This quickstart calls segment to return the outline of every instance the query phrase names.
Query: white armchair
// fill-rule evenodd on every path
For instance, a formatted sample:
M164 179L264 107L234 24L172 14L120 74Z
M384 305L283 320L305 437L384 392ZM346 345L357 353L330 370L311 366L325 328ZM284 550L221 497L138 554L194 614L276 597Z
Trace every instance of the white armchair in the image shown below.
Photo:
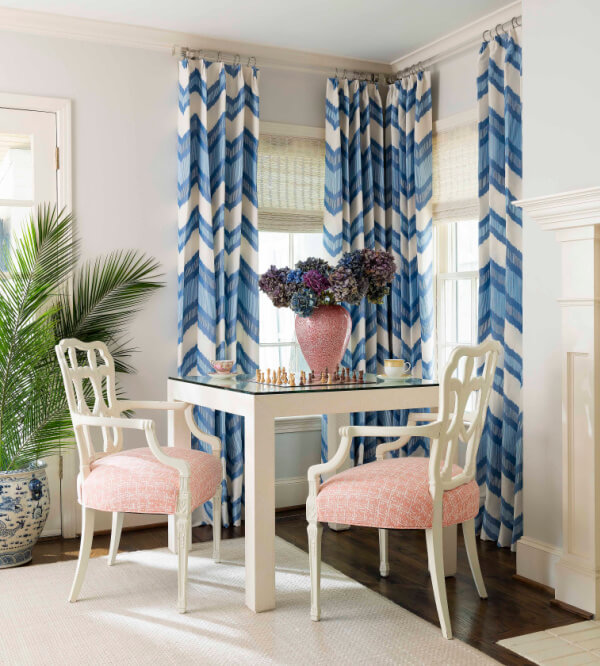
M114 362L106 346L102 342L84 343L75 339L65 339L55 347L62 374L80 460L78 487L79 501L82 507L82 529L80 550L76 573L69 598L72 603L78 598L87 568L93 537L95 511L111 511L112 527L108 564L115 563L125 513L145 513L174 514L176 518L178 560L178 610L185 613L187 602L186 588L188 552L190 547L191 513L198 505L213 499L213 553L215 560L219 560L221 528L221 487L223 476L220 438L200 431L193 418L193 405L181 402L169 402L117 400L115 390L115 373ZM161 447L158 441L153 420L122 417L122 413L137 410L183 411L190 433L210 446L211 454L193 450ZM139 430L145 433L147 447L123 450L123 430ZM91 431L96 428L101 430L103 443L102 450L96 452Z
M427 550L435 600L443 636L452 637L446 594L443 559L442 527L462 523L467 553L477 590L482 599L487 596L478 560L475 536L474 519L479 509L479 492L475 477L477 453L487 411L493 378L501 345L493 340L474 347L459 347L454 350L444 371L440 387L440 407L438 415L413 414L415 420L431 421L422 425L411 424L401 427L347 427L340 429L341 441L333 459L308 469L309 494L306 503L311 583L311 619L320 620L320 573L322 522L377 527L379 531L380 553L380 574L386 577L389 573L387 529L425 529ZM360 436L377 437L395 437L394 441L377 445L375 462L348 469L329 478L324 484L319 483L321 475L329 475L338 470L348 457L352 439ZM400 449L413 435L431 439L430 458L409 457L385 459L385 453ZM455 464L459 440L466 444L465 465L462 469ZM476 411L466 417L465 409L473 392L476 396ZM477 362L483 366L481 376L474 373Z

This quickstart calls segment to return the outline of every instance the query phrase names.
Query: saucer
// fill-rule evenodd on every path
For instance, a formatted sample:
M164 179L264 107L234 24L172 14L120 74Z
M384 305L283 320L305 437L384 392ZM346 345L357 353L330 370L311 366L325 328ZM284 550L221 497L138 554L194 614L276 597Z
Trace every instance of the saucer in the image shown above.
M409 370L408 372L398 377L392 377L385 374L377 374L377 377L385 381L399 381L408 378L412 377L412 376Z
M234 371L236 372L224 373L218 373L214 372L208 373L208 376L214 379L220 379L227 380L233 378L241 374L243 374L238 371Z

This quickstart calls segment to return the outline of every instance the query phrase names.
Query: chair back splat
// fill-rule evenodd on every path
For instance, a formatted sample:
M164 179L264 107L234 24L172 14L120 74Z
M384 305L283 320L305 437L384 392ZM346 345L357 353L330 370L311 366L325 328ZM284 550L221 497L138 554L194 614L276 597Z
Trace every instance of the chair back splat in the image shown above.
M445 368L440 385L440 398L439 419L441 427L439 437L433 444L429 466L429 477L431 493L434 497L439 493L456 487L473 479L476 471L477 454L486 417L494 375L501 346L497 341L489 340L477 346L461 346L454 349ZM452 465L457 461L459 440L466 445L465 462L462 472L452 477ZM472 395L475 400L475 406L466 420L465 413Z
M106 345L99 341L88 343L75 339L63 339L55 348L61 370L69 408L74 424L74 429L81 467L85 477L85 471L94 460L105 455L121 451L123 442L121 428L101 426L103 445L103 452L96 452L89 425L76 425L74 417L83 416L119 417L121 411L118 405L116 394L115 367L113 359Z

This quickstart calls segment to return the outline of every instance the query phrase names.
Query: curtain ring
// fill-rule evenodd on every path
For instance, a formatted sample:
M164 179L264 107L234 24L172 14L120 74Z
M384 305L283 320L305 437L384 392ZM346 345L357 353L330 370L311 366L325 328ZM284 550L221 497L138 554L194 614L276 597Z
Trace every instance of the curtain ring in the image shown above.
M219 62L223 62L221 54L221 51L218 51L217 54L217 61Z
M499 27L502 32L503 30L503 24L501 23L499 24L497 24L495 28L495 32L497 37L500 37L500 33L498 30Z
M347 71L345 68L343 71L343 78L346 79L347 79Z
M335 69L335 77L336 79L339 78L339 74L337 66Z
M518 21L518 17L514 16L511 21L512 27L514 29L516 29L519 25Z
M233 64L235 65L233 66L240 65L241 63L241 57L239 54L235 54Z

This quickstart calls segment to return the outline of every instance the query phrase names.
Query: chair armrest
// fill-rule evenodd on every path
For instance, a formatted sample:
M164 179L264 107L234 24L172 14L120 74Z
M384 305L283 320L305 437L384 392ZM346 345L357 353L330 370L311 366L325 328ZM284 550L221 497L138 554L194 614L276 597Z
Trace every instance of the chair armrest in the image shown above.
M206 433L199 429L194 420L193 415L193 405L183 401L140 401L124 400L118 402L117 406L121 411L132 410L154 410L177 411L184 411L184 415L186 423L191 433L198 439L206 443L211 447L212 454L219 459L222 446L220 438L216 436Z
M382 460L385 453L399 449L407 443L411 437L418 436L429 438L435 438L439 436L441 425L440 421L436 421L425 425L413 425L386 427L359 427L360 430L370 431L366 434L361 433L361 436L398 437L394 441L381 444L376 447L376 460Z
M188 407L188 403L180 401L143 401L121 400L116 403L120 411L135 410L159 410L180 411Z
M176 469L179 473L181 478L190 478L190 466L186 461L169 456L162 450L156 436L154 422L149 419L131 419L118 417L72 414L72 420L74 427L84 426L142 430L145 432L147 444L155 457L158 461L167 466Z
M131 419L123 417L102 416L92 415L71 414L72 423L74 427L83 426L97 427L118 428L127 429L144 430L147 424L153 421L146 419Z
M186 422L191 433L198 439L206 443L211 447L212 455L219 459L222 446L220 438L214 435L211 435L201 430L197 425L193 417L193 409L194 405L187 405L184 414Z

